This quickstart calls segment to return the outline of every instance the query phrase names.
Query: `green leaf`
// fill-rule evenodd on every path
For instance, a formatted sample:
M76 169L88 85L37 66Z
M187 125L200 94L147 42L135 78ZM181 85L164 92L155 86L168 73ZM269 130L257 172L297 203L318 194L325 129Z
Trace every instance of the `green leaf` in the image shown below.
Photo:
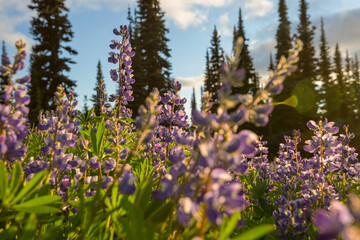
M6 168L3 162L1 160L0 165L0 199L5 199L6 197L6 192L8 185L8 175L6 169Z
M13 204L17 203L19 201L24 198L29 194L37 187L39 186L43 179L46 173L46 171L42 171L42 172L37 173L27 184L16 196L11 202Z
M22 181L22 170L20 165L19 162L15 162L15 164L14 164L11 176L10 187L10 193L15 194Z
M265 224L254 227L243 233L235 238L232 239L236 240L254 240L258 239L275 230L274 226L269 224Z
M57 195L52 195L54 196L49 195L47 196L43 196L33 199L30 200L14 206L12 207L16 209L21 208L25 208L38 207L44 205L48 205L52 203L59 202L62 198L61 196Z
M58 208L57 208L50 206L38 206L40 207L23 208L17 208L15 209L21 212L29 213L44 214L58 213L62 211Z
M96 155L98 155L98 151L96 150L98 150L96 137L96 133L94 129L92 128L91 128L90 132L91 144L92 142L92 147Z
M230 235L235 229L239 220L240 216L240 212L236 212L231 216L230 220L227 220L227 216L225 215L224 214L224 218L226 218L225 222L222 223L221 228L218 239L220 240L224 240L228 238Z
M103 140L105 135L104 132L105 134L105 122L100 122L100 123L97 128L96 137L96 141L97 141L96 145L98 149L97 150L98 153L100 153L102 149L101 149L103 144Z
M35 234L37 223L37 219L35 213L31 214L25 226L22 234L21 239L27 240L28 239L33 239Z

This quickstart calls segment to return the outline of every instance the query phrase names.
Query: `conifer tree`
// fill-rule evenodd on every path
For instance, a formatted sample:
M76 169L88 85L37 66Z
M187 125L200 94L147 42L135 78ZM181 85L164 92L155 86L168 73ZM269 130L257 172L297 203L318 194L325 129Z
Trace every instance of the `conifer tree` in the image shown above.
M43 109L47 110L51 108L55 108L53 101L54 94L60 84L64 86L67 93L74 89L76 85L75 81L68 78L65 73L70 71L70 64L74 63L70 57L66 57L61 54L65 53L76 56L77 52L68 45L71 41L73 37L73 33L71 29L71 24L68 19L68 9L65 5L65 0L32 0L29 9L35 11L36 15L32 18L30 32L33 36L36 43L32 48L32 53L30 59L30 67L31 81L29 87L29 93L31 100L29 107L30 110L29 117L31 123L37 122L37 117L40 110Z
M274 71L275 69L275 67L273 61L272 53L270 51L270 56L269 65L267 70L270 71Z
M339 106L338 95L339 97L339 92L333 81L331 77L331 63L328 43L325 34L323 18L321 18L320 35L320 54L318 63L319 81L321 81L321 88L319 94L321 101L323 115L327 117L330 120L335 120L335 111Z
M244 42L242 50L240 55L240 59L241 59L237 68L238 69L244 69L245 71L245 77L243 81L243 86L241 87L234 87L233 89L233 93L240 93L244 94L249 93L254 94L257 89L259 84L258 85L259 78L254 68L253 61L253 59L250 54L248 43L247 44L248 39L246 38L243 19L242 18L242 14L241 7L239 10L238 23L236 31L234 28L233 44L233 48L235 47L235 43L238 38L242 37Z
M7 76L3 75L0 74L0 95L2 95L4 91L4 87L6 84L7 86L9 81L8 78L8 74ZM2 42L2 50L1 59L4 59L7 54L6 47L4 39ZM4 102L3 101L2 97L1 99L0 97L0 103Z
M99 86L101 86L105 89L104 77L102 72L101 63L99 59L97 66L97 70L96 83L95 89L94 87L95 94L93 94L91 98L91 102L93 103L94 111L94 112L98 117L101 113L101 106L99 105L98 98L99 100L101 96L99 96L100 92L98 90ZM110 105L109 103L105 103L105 107L110 107Z
M221 46L220 45L221 39L220 41L220 36L217 31L216 26L214 26L213 34L212 35L210 51L210 56L206 58L209 58L208 62L209 66L206 66L205 75L207 75L205 79L205 91L207 91L212 94L212 99L210 100L214 103L212 108L212 112L216 112L219 103L218 100L218 90L219 92L221 81L220 83L221 72L220 74L221 69L221 65L224 60L223 57L223 50Z
M310 79L314 77L315 73L315 49L312 42L313 42L315 27L311 25L310 18L308 14L308 3L304 0L300 0L300 20L299 24L297 28L298 34L298 38L302 41L303 45L303 50L299 54L299 58L297 74L300 78Z
M2 50L1 59L3 59L7 54L6 47L4 39L2 42ZM9 84L8 83L8 76L6 76L0 75L1 83L0 81L1 86Z
M131 28L133 35L131 39L131 42L133 49L136 53L133 59L134 78L135 82L132 87L134 100L133 102L129 102L129 108L133 110L133 117L136 117L138 108L142 104L144 103L145 99L155 87L158 88L161 93L163 93L170 89L172 80L170 70L171 72L171 65L169 61L170 56L170 50L167 44L169 40L166 35L170 31L165 27L164 13L161 9L158 0L137 0L137 8L135 12L135 18L133 22Z
M89 108L87 103L88 101L87 95L84 96L84 101L83 112L84 116L87 116L89 112Z
M291 46L290 29L290 22L288 19L287 12L287 8L285 0L279 0L278 6L279 22L279 23L276 34L276 46L275 48L277 49L276 56L276 61L274 62L278 63L280 59L281 55L287 57L288 55L289 49L291 49L292 45Z
M339 108L337 112L336 118L339 123L339 125L348 124L351 118L351 114L350 113L351 111L349 98L346 87L346 80L343 71L342 59L341 54L338 43L337 42L335 47L334 62L334 72L336 75L336 81L338 86L339 92L339 98L340 104Z
M278 95L274 97L275 107L270 117L268 138L269 146L272 155L276 155L277 147L274 143L283 142L283 135L291 135L292 129L299 129L304 133L306 130L306 124L308 120L313 119L317 120L317 107L315 87L314 83L316 79L314 58L315 50L313 46L314 29L311 25L307 11L308 5L304 0L300 0L299 18L299 24L297 28L297 36L303 43L303 49L299 54L298 70L291 76L285 79L283 83L283 91ZM279 0L279 18L285 21L278 24L289 26L287 18L284 18L284 11L280 11L280 9L286 9L286 7L280 5L285 3ZM281 39L278 39L277 46L282 46ZM281 54L285 54L285 49L279 48L278 53L281 49ZM293 116L290 118L286 116ZM279 27L278 29L284 29Z
M193 90L191 100L191 115L193 111L197 109L196 103L196 99L195 90L193 86Z

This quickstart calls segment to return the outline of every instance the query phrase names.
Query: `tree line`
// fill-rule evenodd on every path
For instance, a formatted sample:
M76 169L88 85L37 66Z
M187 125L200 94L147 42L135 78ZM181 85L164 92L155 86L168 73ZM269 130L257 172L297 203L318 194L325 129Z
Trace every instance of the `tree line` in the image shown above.
M299 39L303 42L304 47L299 56L298 69L293 75L284 81L282 92L272 100L275 107L270 117L269 124L265 127L243 126L254 131L260 135L264 135L263 139L267 140L271 154L275 155L278 150L276 146L279 142L284 142L284 135L291 135L293 129L300 129L304 136L311 134L306 127L306 122L312 119L317 121L326 117L331 121L335 121L336 125L341 127L345 124L350 124L350 130L358 134L360 133L360 127L358 123L360 118L360 93L359 64L357 55L350 57L347 50L345 59L343 60L339 44L336 44L334 54L330 53L330 47L326 37L323 18L320 25L319 56L315 56L316 49L313 42L316 28L311 22L308 12L309 5L306 0L299 0L299 22L295 33L291 35L290 28L291 24L288 17L288 9L285 0L278 0L278 24L275 37L276 41L274 60L271 52L268 68L269 72L274 71L282 56L287 57L292 44L292 40ZM216 111L217 93L220 86L220 68L223 57L220 37L215 26L212 35L209 50L206 51L206 65L204 75L204 90L211 92L214 105L212 111ZM244 42L239 69L246 69L242 87L233 88L233 93L253 94L260 88L259 75L254 67L253 61L248 45L249 40L245 33L242 15L240 8L238 22L233 32L234 42L239 37L243 38ZM359 145L360 141L355 139L354 144Z
M335 47L335 52L331 54L324 27L324 22L321 18L320 31L319 57L315 56L314 36L316 30L311 21L308 13L309 3L305 0L299 0L299 22L296 29L296 33L291 33L286 0L278 0L278 24L275 37L276 41L275 54L270 53L268 72L274 71L282 56L287 57L293 39L298 38L303 42L304 47L299 57L298 70L289 78L284 81L282 92L272 100L275 107L268 124L264 129L244 124L244 128L251 129L268 140L270 149L276 154L276 144L283 141L283 135L290 135L293 129L301 129L304 135L309 134L306 129L306 122L311 119L316 120L326 117L338 125L349 124L352 131L360 134L360 127L358 123L360 116L360 94L359 63L357 55L350 57L347 51L344 60L338 43ZM39 111L44 110L50 110L55 108L52 99L58 85L62 84L68 93L76 87L76 82L66 75L70 70L70 65L75 63L70 57L78 53L69 45L74 36L71 24L68 19L69 10L65 5L65 0L32 0L28 8L37 13L32 19L30 31L35 41L30 59L30 72L32 80L28 87L31 98L29 118L31 124L36 124ZM172 67L169 60L171 56L167 35L170 30L165 27L164 13L161 8L158 0L137 0L137 5L134 10L128 9L128 24L131 37L131 43L136 54L133 59L133 66L135 82L132 89L134 101L129 103L129 107L136 117L138 108L142 103L155 86L163 93L169 90L172 82L171 71ZM213 106L212 111L216 111L218 104L218 91L220 87L221 66L224 59L224 52L221 46L221 37L214 25L209 48L205 52L205 61L204 84L200 92L209 91L212 95ZM253 94L261 87L259 74L254 66L245 30L242 14L240 7L237 23L233 31L233 47L238 37L242 37L244 42L238 69L245 69L243 85L232 89L232 93ZM90 98L96 114L100 112L97 102L97 89L105 84L100 61L97 65L97 73L94 91ZM201 107L197 103L194 88L191 100L191 108ZM88 99L85 95L85 112L89 110ZM2 55L7 55L4 41L3 42ZM7 80L2 76L1 85L6 84ZM359 145L360 141L354 140L355 144Z

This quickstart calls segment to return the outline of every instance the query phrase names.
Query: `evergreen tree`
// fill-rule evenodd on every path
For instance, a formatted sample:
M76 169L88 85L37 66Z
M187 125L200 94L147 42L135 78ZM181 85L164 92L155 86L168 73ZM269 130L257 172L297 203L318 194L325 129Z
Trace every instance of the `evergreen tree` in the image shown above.
M99 96L100 92L98 90L100 85L101 86L104 88L105 91L105 86L104 79L102 71L101 64L100 60L99 59L97 66L97 70L96 85L94 89L95 93L95 94L92 95L91 100L91 101L93 104L95 114L98 116L101 114L101 107L99 104L98 99L101 97ZM107 108L111 107L109 103L105 103L105 107Z
M354 78L358 85L359 83L360 85L360 79L359 64L358 58L357 54L355 54L353 66L353 70Z
M340 101L340 105L338 110L337 113L336 118L338 121L339 125L347 124L350 122L351 118L351 103L346 85L346 79L343 72L342 59L341 54L338 43L337 43L335 48L334 61L334 72L336 75L336 81L338 86L339 92L339 96L338 100Z
M319 94L321 100L322 110L323 115L327 117L330 120L335 120L335 111L339 106L339 102L337 96L339 95L338 90L333 81L331 77L331 66L329 48L325 33L324 26L323 18L321 18L320 34L320 54L318 63L319 81L321 81L321 88Z
M0 75L1 83L0 81L1 87L1 89L3 85L7 85L8 83L8 76L6 76ZM3 39L2 44L2 50L1 59L4 58L7 54L5 42Z
M279 95L274 97L275 107L273 112L270 117L268 138L269 146L272 155L276 155L277 149L276 143L283 142L283 135L291 135L293 129L299 129L305 133L307 129L306 126L307 121L311 119L317 120L317 101L314 82L316 81L315 67L314 58L315 50L312 44L314 33L314 27L312 27L307 12L308 5L304 0L300 0L299 19L299 24L297 28L298 33L297 36L303 43L303 49L299 54L298 70L291 76L285 79L283 83L283 91ZM284 19L284 23L280 21L280 25L289 26L288 18L284 18L286 10L286 7L280 5L285 3L279 0L279 19ZM282 39L277 37L277 46L283 46ZM286 53L285 49L279 47L277 52L281 52L280 56ZM284 27L279 29L285 29Z
M270 57L268 69L266 70L270 71L274 71L275 69L275 67L273 61L272 53L270 53Z
M196 99L195 90L193 86L193 90L191 100L191 115L193 111L197 109L196 103Z
M135 20L131 22L133 35L131 39L131 43L136 53L133 59L134 78L135 82L133 85L133 96L135 100L133 102L129 102L129 108L133 110L133 116L137 116L137 110L140 105L144 103L145 99L156 86L162 94L171 88L171 82L173 81L170 75L171 65L169 61L170 56L170 50L167 44L169 40L166 35L169 31L165 26L164 13L161 9L158 0L137 0L137 8L135 12Z
M246 38L243 20L242 17L241 7L239 10L238 25L236 31L234 29L233 44L233 48L235 47L235 43L238 38L242 37L244 42L242 50L240 55L240 59L241 59L237 68L238 69L244 69L245 71L245 77L243 81L243 86L241 87L234 87L233 89L233 93L240 93L244 94L249 93L254 94L258 87L259 78L256 72L255 71L253 63L253 59L250 54L249 47L247 43L248 39Z
M298 34L298 38L302 41L303 45L303 50L299 54L298 70L297 73L298 77L305 79L310 79L314 77L315 73L315 49L312 43L314 35L315 27L311 25L308 13L307 14L308 8L308 3L304 0L300 0L300 20L299 24L297 28Z
M88 101L87 95L84 96L84 101L83 112L84 116L87 116L89 112L89 108L87 103Z
M3 75L0 74L0 95L2 95L4 91L4 87L6 84L7 86L9 82L8 78L8 74L7 76ZM5 58L5 57L7 54L5 42L3 39L2 44L2 50L1 59ZM3 101L2 97L1 99L0 97L0 103L4 102Z
M65 4L65 0L32 0L28 8L36 12L36 16L32 18L30 32L34 37L36 43L32 48L32 53L30 59L30 65L31 81L29 87L29 94L31 98L29 118L32 123L37 122L37 117L39 110L43 109L47 110L50 108L54 109L53 97L60 83L64 86L66 92L70 92L76 86L75 82L67 77L64 72L70 72L70 64L75 63L68 57L62 56L63 52L74 56L78 53L67 44L72 41L73 35L67 13L69 11Z
M287 7L285 1L286 0L279 0L278 6L279 22L279 23L276 34L276 47L277 51L276 56L276 63L278 63L281 57L282 56L283 56L287 57L288 55L289 49L291 49L292 45L291 45L290 30L290 21L288 20L287 11Z
M218 98L218 94L221 84L220 80L221 76L221 65L224 60L223 57L223 51L220 45L220 36L217 31L216 26L214 28L211 41L211 45L210 50L211 56L209 57L207 52L206 58L207 64L206 62L205 77L205 90L212 94L212 99L210 100L214 103L212 108L212 112L216 112L216 110L219 104Z

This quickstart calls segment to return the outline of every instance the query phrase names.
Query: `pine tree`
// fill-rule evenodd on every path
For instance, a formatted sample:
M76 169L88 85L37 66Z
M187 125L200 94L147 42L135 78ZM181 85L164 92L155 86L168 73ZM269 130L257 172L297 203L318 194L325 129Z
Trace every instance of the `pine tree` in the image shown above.
M32 48L32 53L30 59L30 65L31 81L29 87L29 94L31 98L29 118L32 123L37 122L37 117L39 110L43 109L47 110L51 108L54 109L53 96L60 84L64 86L67 93L74 89L76 85L75 81L69 79L64 73L70 71L70 64L74 63L71 58L62 56L63 52L74 56L78 53L67 44L72 41L73 35L67 13L69 11L65 4L65 0L32 0L28 8L36 12L36 16L32 18L30 32L34 37L36 43Z
M286 0L279 0L278 6L279 22L279 23L276 34L276 47L277 51L276 56L276 63L278 63L281 57L282 56L283 56L287 57L288 55L289 49L291 49L292 45L291 45L290 30L290 21L288 20L287 11L287 7L285 1Z
M96 93L92 95L91 100L91 102L93 103L94 111L94 112L98 117L101 113L101 108L98 102L98 100L100 96L98 96L99 94L98 90L99 86L104 85L104 91L105 89L104 77L102 72L101 63L99 59L97 66L97 70L96 85L94 89L95 92ZM109 103L105 103L105 107L110 107L110 105Z
M161 9L158 0L137 0L137 8L135 12L135 20L132 22L134 26L132 27L133 37L131 38L133 49L136 53L133 59L134 78L135 82L133 85L133 96L135 100L133 102L129 102L129 108L133 110L133 116L137 116L137 110L140 105L144 103L145 99L156 86L162 94L171 88L172 79L170 75L171 65L169 61L170 56L170 50L167 44L169 40L166 35L169 31L165 26L164 13Z
M206 55L207 60L207 64L205 72L205 90L212 94L212 99L210 100L214 103L212 108L212 112L216 112L216 110L219 104L218 95L218 90L219 92L221 81L220 83L221 72L220 74L221 66L222 62L224 61L223 56L223 51L220 45L221 39L220 41L220 36L217 31L216 26L214 26L211 42L210 53L211 53L210 57Z
M258 87L259 78L256 72L255 71L253 63L253 59L250 54L249 47L247 43L248 39L246 38L243 20L242 15L241 9L240 7L239 12L238 23L236 32L234 28L233 44L233 48L235 47L235 43L238 38L242 37L244 42L242 50L240 55L240 59L241 59L237 68L238 69L244 69L245 71L245 77L243 81L243 86L241 87L234 87L233 89L233 93L240 93L244 94L249 93L254 94Z

